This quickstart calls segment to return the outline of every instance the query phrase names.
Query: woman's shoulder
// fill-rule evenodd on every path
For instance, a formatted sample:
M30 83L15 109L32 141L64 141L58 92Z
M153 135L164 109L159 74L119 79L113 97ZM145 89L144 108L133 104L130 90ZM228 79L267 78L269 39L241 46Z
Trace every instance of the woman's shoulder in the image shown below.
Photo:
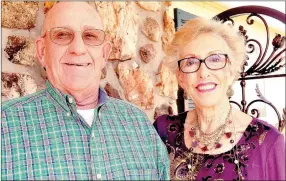
M183 112L176 115L173 115L165 114L158 117L156 119L153 124L154 125L159 126L164 125L168 125L172 123L176 123L180 124L178 123L184 124L187 114L187 112Z
M265 141L267 145L269 141L270 142L274 141L282 134L273 125L269 124L269 121L261 120L263 119L253 117L238 110L234 110L236 116L234 117L238 120L235 121L237 125L237 130L239 130L245 136L245 140L246 142L250 141L259 142L259 145L262 145Z
M161 137L161 138L166 136L168 134L168 130L179 131L182 126L184 125L187 114L187 112L183 112L176 115L171 115L165 114L158 117L156 119L153 124L153 125L158 133Z
M270 134L274 136L275 137L277 137L281 135L281 134L278 129L268 122L264 120L256 118L252 118L254 119L254 124L255 122L258 126L263 127L263 130L268 132L268 134Z
M253 118L253 120L248 127L246 131L247 134L248 132L248 135L257 135L257 140L258 138L259 145L263 145L269 147L271 147L276 141L279 137L283 136L278 130L278 129L266 121L261 119L255 118Z

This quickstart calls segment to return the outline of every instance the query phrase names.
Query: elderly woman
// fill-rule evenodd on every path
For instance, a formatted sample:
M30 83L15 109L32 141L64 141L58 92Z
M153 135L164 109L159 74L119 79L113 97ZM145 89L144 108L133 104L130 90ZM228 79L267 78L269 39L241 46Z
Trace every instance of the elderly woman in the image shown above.
M229 94L233 83L238 77L246 57L245 42L244 37L235 32L234 28L230 26L214 20L207 20L200 18L195 18L184 24L176 33L170 47L170 51L175 59L167 62L169 67L176 73L179 84L184 90L186 97L192 99L195 104L195 109L174 116L166 115L160 116L155 120L154 125L161 138L167 147L171 164L171 176L172 180L285 180L285 151L284 138L282 134L274 127L261 120L252 117L231 106L229 102Z

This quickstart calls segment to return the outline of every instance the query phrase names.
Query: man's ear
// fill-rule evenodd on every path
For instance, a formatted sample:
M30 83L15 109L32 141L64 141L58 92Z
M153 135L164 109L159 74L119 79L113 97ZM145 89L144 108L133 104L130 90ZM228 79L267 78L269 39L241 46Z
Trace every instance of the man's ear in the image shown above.
M45 67L45 59L44 61L45 50L44 39L40 37L38 37L35 41L36 50L37 56L39 63L43 66L41 67Z
M102 51L103 58L105 62L104 65L106 65L106 63L111 53L112 49L112 45L108 40L103 47L102 49L103 53Z

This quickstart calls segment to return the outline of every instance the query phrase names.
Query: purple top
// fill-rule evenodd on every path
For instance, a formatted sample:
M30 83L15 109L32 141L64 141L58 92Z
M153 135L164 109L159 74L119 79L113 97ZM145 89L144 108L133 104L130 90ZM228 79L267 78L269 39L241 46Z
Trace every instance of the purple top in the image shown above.
M285 147L284 136L273 126L261 120L254 118L248 126L238 143L229 151L219 154L212 155L208 154L202 154L192 153L186 146L184 142L184 125L187 114L187 112L185 112L175 116L163 115L157 118L154 125L161 138L167 147L171 165L170 164L171 180L187 180L191 179L196 180L248 180L285 180ZM191 173L195 173L192 178L189 171L191 168L195 170ZM242 174L240 179L238 173L238 166L240 169ZM239 164L234 164L235 157L238 158ZM189 163L196 166L188 168ZM237 153L234 155L234 150Z

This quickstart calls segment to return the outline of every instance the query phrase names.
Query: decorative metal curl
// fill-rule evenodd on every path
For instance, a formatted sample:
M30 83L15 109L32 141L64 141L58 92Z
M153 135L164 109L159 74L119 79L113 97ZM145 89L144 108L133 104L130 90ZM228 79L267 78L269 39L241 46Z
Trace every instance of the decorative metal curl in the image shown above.
M279 65L285 57L281 57L278 61L275 62L275 60L279 57L284 53L285 53L286 49L286 48L276 54L273 58L271 57L272 58L270 62L268 59L269 63L263 67L261 68L263 69L258 70L258 73L261 74L265 74L270 73L276 71L285 66L285 64L281 65ZM274 49L273 53L275 51ZM268 61L264 62L267 63L267 62Z
M230 101L230 103L234 104L239 107L239 108L242 112L242 106L238 103L235 101Z
M248 45L246 46L251 50L247 50L247 53L253 53L255 49L255 48L254 44L248 44L248 43L252 41L259 45L259 46L261 50L261 46L259 42L255 40L251 39L252 40L248 40L246 44Z
M266 99L261 92L259 88L258 84L256 84L255 92L256 91L258 97L267 103L271 104L271 102Z
M235 24L233 19L229 17L228 17L224 19L223 20L222 22L224 23L230 22L232 27L233 26L235 25ZM228 24L229 24L230 23L228 23Z
M256 13L254 13L250 14L247 18L247 20L246 20L249 25L252 25L254 22L254 20L250 18L254 17L258 17L263 23L265 27L266 33L266 43L265 48L263 52L263 54L262 52L262 48L260 48L259 56L258 58L252 66L246 71L247 73L247 75L251 75L255 71L256 67L257 67L262 63L265 56L268 50L269 42L269 30L268 25L264 18ZM260 55L262 54L262 56Z
M260 113L258 109L253 109L252 108L251 113L253 116L256 112L256 116L254 117L259 118L260 117Z
M255 16L255 14L252 14L248 16L246 20L247 24L252 25L254 23L254 19L252 19L252 16Z
M279 123L279 128L278 128L280 132L282 132L285 126L286 118L286 108L283 109L282 119Z
M276 113L278 118L278 122L280 123L281 121L281 117L278 111L272 103L269 103L265 101L260 99L257 99L252 101L247 105L245 113L248 114L249 107L253 104L257 102L260 102L265 103L273 108ZM256 109L252 109L251 112L253 115L256 111L258 114L259 117L259 111Z
M246 106L245 113L247 113L248 115L249 108L251 105L257 102L260 102L265 103L274 109L274 111L275 111L278 118L279 125L280 125L282 120L280 115L278 111L274 105L268 100L264 97L259 88L258 84L256 84L256 89L255 89L257 93L257 96L261 99L257 99L252 101ZM260 114L258 109L253 109L252 108L251 113L253 116L256 112L256 117L257 119L260 115Z
M255 65L255 64L259 64L259 60L261 60L262 52L262 48L261 44L256 40L254 39L250 39L248 40L247 40L246 44L249 49L250 47L250 50L247 50L247 53L253 53L255 50L255 46L253 43L254 43L257 44L258 48L259 46L259 54L257 59L251 67L246 71L246 75L251 75L250 69L251 71L252 69ZM252 43L249 42L254 42Z

